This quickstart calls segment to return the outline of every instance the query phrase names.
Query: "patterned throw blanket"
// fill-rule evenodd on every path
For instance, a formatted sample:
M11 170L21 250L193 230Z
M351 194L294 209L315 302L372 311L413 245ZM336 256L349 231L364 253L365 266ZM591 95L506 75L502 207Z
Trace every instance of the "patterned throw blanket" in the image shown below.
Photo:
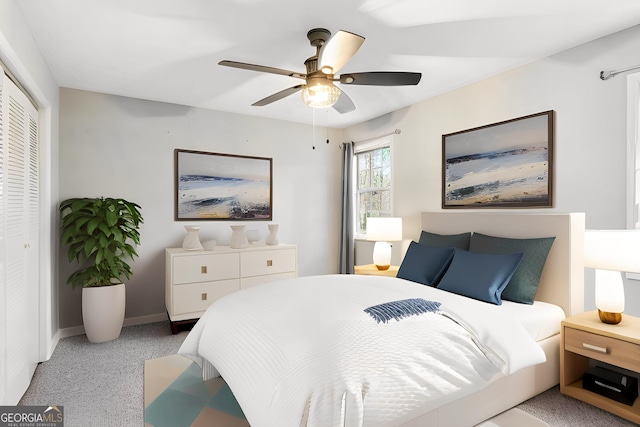
M379 323L386 323L392 319L394 319L398 321L409 316L422 314L430 312L434 312L438 310L441 304L438 302L430 301L420 298L412 298L384 303L366 308L364 311L370 315Z

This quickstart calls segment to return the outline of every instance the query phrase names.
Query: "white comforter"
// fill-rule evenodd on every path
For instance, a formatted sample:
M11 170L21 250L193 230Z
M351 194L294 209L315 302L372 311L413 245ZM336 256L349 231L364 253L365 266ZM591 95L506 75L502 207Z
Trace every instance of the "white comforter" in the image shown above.
M322 426L395 426L482 387L499 373L510 374L522 368L545 361L544 353L519 323L504 317L499 307L400 279L374 276L332 275L305 277L266 284L231 294L215 302L194 327L178 352L204 365L213 364L213 375L222 375L229 385L252 427ZM379 324L363 310L374 305L408 298L421 298L442 303L439 313L427 313Z

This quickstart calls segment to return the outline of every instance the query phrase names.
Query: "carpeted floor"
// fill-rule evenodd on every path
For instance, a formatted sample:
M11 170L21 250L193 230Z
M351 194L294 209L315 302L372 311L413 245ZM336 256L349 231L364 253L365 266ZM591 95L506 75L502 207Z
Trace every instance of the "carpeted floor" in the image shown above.
M65 418L65 427L140 427L144 425L143 416L143 361L177 353L188 332L172 335L168 321L123 328L121 335L118 339L105 343L95 344L88 341L85 335L69 337L60 340L50 360L38 365L30 386L21 400L19 405L53 405L64 406Z
M558 385L529 400L522 403L517 407L544 421L554 427L630 427L637 426L637 424L602 410L586 403L560 393Z
M180 393L192 393L203 386L199 372L191 371L183 379L177 371L184 372L184 367L167 367L160 377L151 380L161 384L145 399L143 381L145 369L152 360L175 354L186 336L187 332L171 335L169 322L161 322L124 328L119 339L107 343L97 344L89 343L85 335L61 339L50 360L39 365L29 388L21 400L20 405L53 405L64 406L66 427L140 427L144 425L145 403L149 417L159 417L157 410L149 409L161 395L160 391L166 388L163 384L173 383L177 380ZM517 407L554 427L628 427L637 425L592 406L561 394L557 386L521 404ZM206 384L209 397L198 403L192 411L195 415L193 427L200 413L218 413L226 422L212 427L236 427L229 422L243 422L235 401L222 382ZM166 396L155 405L172 406L175 402ZM162 427L158 420L147 417L148 426ZM165 424L165 426L178 427L189 424Z

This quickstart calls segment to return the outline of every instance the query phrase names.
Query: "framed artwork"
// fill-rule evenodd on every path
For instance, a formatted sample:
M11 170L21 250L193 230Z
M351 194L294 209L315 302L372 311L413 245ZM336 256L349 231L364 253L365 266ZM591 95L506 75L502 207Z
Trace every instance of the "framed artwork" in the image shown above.
M515 208L552 207L554 112L551 110L502 122L449 134L442 136L442 208Z
M272 220L272 158L267 158L175 149L174 153L175 159L175 220Z

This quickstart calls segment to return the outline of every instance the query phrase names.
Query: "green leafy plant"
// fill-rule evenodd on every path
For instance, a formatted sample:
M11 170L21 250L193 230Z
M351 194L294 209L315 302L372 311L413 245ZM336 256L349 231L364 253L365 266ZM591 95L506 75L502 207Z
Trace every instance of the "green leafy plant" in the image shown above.
M60 206L62 234L61 239L62 245L68 245L67 256L69 262L77 261L82 267L70 275L67 281L74 289L78 286L85 287L106 286L122 282L125 277L129 279L132 273L131 268L126 260L138 255L132 244L140 245L139 225L143 222L139 205L119 198L72 198L62 202Z

